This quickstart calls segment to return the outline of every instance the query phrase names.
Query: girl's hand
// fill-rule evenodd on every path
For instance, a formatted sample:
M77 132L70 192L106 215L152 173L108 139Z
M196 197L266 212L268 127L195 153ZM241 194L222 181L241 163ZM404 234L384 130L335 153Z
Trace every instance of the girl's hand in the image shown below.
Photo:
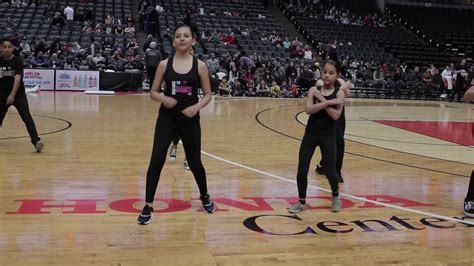
M168 109L172 109L173 108L177 105L177 101L176 99L172 97L166 96L164 101L162 102L164 106Z
M185 116L189 118L194 118L192 117L196 116L199 111L199 110L198 106L195 105L191 105L193 106L190 106L181 111Z

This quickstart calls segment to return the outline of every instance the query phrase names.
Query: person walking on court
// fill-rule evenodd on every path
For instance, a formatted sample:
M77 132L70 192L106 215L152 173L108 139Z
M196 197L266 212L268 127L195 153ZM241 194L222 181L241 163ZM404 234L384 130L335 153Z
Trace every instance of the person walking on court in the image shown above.
M38 135L36 126L30 113L28 102L22 77L23 77L23 58L13 55L14 48L12 44L9 40L2 40L0 44L3 57L0 57L0 127L1 127L9 107L13 105L17 109L20 116L26 126L28 132L32 143L34 146L37 152L41 152L44 146L44 145Z
M201 161L201 132L199 111L211 101L211 91L208 71L205 63L192 56L189 51L196 41L189 25L179 23L174 30L173 43L176 53L169 58L160 62L150 95L153 100L161 103L160 111L156 122L153 148L146 180L146 203L138 218L138 223L144 225L149 224L153 217L153 203L161 172L166 159L168 149L175 134L179 135L182 141L189 166L194 176L199 189L201 202L205 211L212 214L215 210L215 205L211 199L207 189L206 173ZM204 95L199 102L198 93L201 87ZM164 80L166 85L163 91L161 87Z
M157 48L157 43L155 42L151 42L150 45L145 54L145 61L147 73L150 83L150 89L153 85L153 83L155 76L157 68L161 60L161 53Z
M336 170L336 163L337 149L336 144L337 124L342 112L342 107L345 96L339 85L336 81L340 73L340 68L339 64L331 60L327 60L323 66L323 85L320 89L313 87L309 90L306 102L305 110L309 117L304 136L299 151L299 160L297 174L297 182L299 202L289 209L289 213L298 213L307 209L306 196L308 181L307 177L311 159L317 146L320 147L325 168L325 173L331 186L332 196L332 204L331 211L338 212L341 208L341 202L339 196L339 185Z

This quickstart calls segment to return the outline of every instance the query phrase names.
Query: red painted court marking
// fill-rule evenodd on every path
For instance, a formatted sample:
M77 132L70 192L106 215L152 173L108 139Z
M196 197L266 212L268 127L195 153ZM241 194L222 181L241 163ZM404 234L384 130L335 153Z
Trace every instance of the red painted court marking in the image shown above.
M429 136L435 138L451 142L462 145L469 146L474 146L474 122L450 122L428 121L408 121L386 120L373 120L376 122L386 125Z

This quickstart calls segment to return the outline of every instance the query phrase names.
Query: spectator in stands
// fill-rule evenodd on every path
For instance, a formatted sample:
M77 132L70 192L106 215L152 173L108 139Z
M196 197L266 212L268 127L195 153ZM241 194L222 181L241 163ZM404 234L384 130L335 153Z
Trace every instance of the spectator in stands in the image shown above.
M56 53L53 53L49 59L47 63L47 67L56 69L56 68L60 69L62 68L62 64L58 57Z
M327 54L328 55L328 59L332 60L336 62L338 61L338 53L337 40L334 40L329 46Z
M250 79L246 84L247 89L246 96L256 96L256 94L255 83L253 79Z
M139 56L141 55L136 55L134 58L133 63L132 63L135 67L135 69L141 71L145 70L145 66L143 61L141 57Z
M280 87L275 80L273 81L272 81L270 89L270 97L275 98L281 98L282 96L281 88Z
M23 37L22 40L19 45L20 52L20 56L26 58L31 55L31 48L29 44L27 42L25 37Z
M103 24L98 23L93 30L94 33L100 33L104 31L102 25Z
M83 24L83 26L81 30L83 32L93 32L93 29L89 23L90 22L85 21Z
M283 43L283 47L284 47L286 51L290 51L291 47L291 43L287 37L286 37L284 42Z
M382 67L378 67L373 73L373 78L372 78L373 80L376 84L381 83L384 79L384 73L382 69Z
M53 17L52 20L51 24L55 26L59 26L61 30L62 28L62 27L66 25L66 21L64 17L59 12L55 12Z
M74 16L74 9L68 5L67 5L63 12L65 17L66 17L66 21L69 29L71 32L73 28Z
M468 76L468 74L466 70L464 69L458 69L460 70L456 71L456 78L454 88L453 86L453 91L449 99L449 100L451 103L454 99L455 95L457 95L457 102L461 102L461 98L464 93L464 89L466 85L466 80Z
M290 94L295 98L299 97L300 93L299 95L299 90L296 83L294 82L293 82L290 88Z
M171 29L167 28L162 32L161 36L162 40L169 41L171 41L171 37L170 30Z
M76 67L74 66L71 58L67 58L65 63L62 67L63 70L76 70Z
M304 51L304 55L303 57L307 63L311 62L313 59L313 54L311 50L308 46L305 46Z
M268 97L270 94L270 90L268 86L266 81L263 79L262 78L256 88L256 96L263 97Z
M115 35L119 36L123 36L124 34L124 30L122 25L118 25L115 29Z
M415 67L414 72L409 73L408 77L408 81L412 82L416 84L417 84L421 83L422 79L422 76L419 70L419 66Z
M49 49L48 54L51 55L54 53L59 54L62 48L59 38L55 38L53 42L50 45Z
M435 75L435 73L439 70L433 65L435 64L430 64L429 71L430 69L431 75L431 76Z
M290 83L291 83L295 82L298 75L297 70L294 64L294 61L290 61L288 66L285 72L286 72L286 80Z
M18 48L20 43L20 38L18 33L16 33L12 35L9 40L11 44L12 44L14 48Z
M105 62L105 57L103 57L100 51L98 51L93 58L93 62L97 65L100 62Z
M298 81L299 85L303 88L308 89L313 86L314 86L315 82L314 74L309 70L308 66L304 66L303 70L299 76Z
M303 58L304 54L304 52L301 47L301 46L297 45L299 46L293 46L292 50L291 51L290 57L293 58Z
M37 56L33 57L33 60L32 58L31 62L33 68L38 68L47 67L47 63L48 61L46 57L44 55L42 51L41 51L39 52L38 52Z
M132 23L129 22L125 28L124 30L125 34L133 35L134 37L135 32L135 28L132 24Z
M112 25L116 24L115 23L115 19L114 16L113 16L109 14L106 15L105 24Z
M285 70L278 61L274 61L273 65L274 65L273 69L272 74L278 84L281 84L286 78L285 74L286 76Z
M210 57L206 62L207 66L209 70L209 73L214 73L218 70L219 66L219 61L216 57L214 53L211 53Z
M246 83L246 84L252 80L253 82L253 75L250 69L247 69L243 75L242 74L241 80Z
M123 70L132 69L136 69L136 67L134 63L133 64L134 59L132 55L133 54L127 54L126 57L126 61L124 65L123 66Z
M234 65L231 68L231 69L228 74L229 80L229 84L233 85L232 84L237 80L238 80L239 76L237 69L237 68L234 63Z
M245 96L246 94L245 88L243 87L241 82L237 79L231 84L231 89L234 96Z
M82 50L80 44L77 42L73 42L71 48L71 53L73 54L77 54L81 53Z
M66 44L64 44L59 55L58 55L61 60L64 60L70 56L70 50L68 45Z
M236 42L235 38L234 33L231 32L230 34L226 35L225 34L222 38L221 36L221 41L222 43L227 45L230 44L235 44Z
M153 37L150 33L147 37L147 38L144 44L142 49L144 50L142 51L146 53L147 49L150 48L150 45L153 41Z
M106 21L105 25L104 23L104 27L103 31L107 34L113 34L114 32L114 27L113 23L110 22L110 20L108 21Z
M34 50L34 56L37 56L39 52L42 52L43 54L47 52L46 44L44 39L42 39L35 45Z
M92 35L90 38L90 43L89 47L88 52L90 55L95 56L96 52L99 52L101 49L98 42L96 42L94 37Z
M150 7L150 2L147 0L142 0L138 7L138 11L139 11L143 9L148 9L149 5Z
M218 88L219 94L222 96L231 96L231 88L227 80L227 77L224 76L221 81Z
M159 15L156 9L152 7L150 7L148 11L148 17L147 21L148 27L147 33L150 34L151 34L155 37L158 37L159 31Z
M102 49L103 49L107 51L111 51L113 47L112 43L108 37L105 37L103 40L101 45Z
M156 11L159 13L164 13L164 9L163 5L159 2L158 2L155 7Z
M322 74L321 73L320 66L319 62L315 62L314 65L313 73L314 73L315 80L317 80L321 79Z
M425 85L430 85L431 83L432 75L432 71L429 67L424 74L422 76L422 80Z

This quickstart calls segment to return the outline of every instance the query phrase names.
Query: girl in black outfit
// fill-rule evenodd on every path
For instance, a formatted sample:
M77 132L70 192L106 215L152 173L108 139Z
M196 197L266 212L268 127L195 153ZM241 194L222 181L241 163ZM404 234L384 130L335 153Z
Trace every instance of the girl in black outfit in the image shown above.
M147 174L146 191L146 203L138 219L138 223L144 225L150 223L153 216L153 203L161 171L166 159L167 151L176 133L181 137L188 162L199 188L201 201L206 212L211 213L215 211L215 206L210 197L207 190L206 173L201 161L201 135L199 111L211 101L211 91L208 70L206 64L190 54L189 52L195 40L190 27L184 24L177 24L173 38L173 44L176 50L176 55L160 62L151 91L151 98L156 101L161 102L160 112L156 123L153 149ZM198 88L202 88L204 95L200 102L198 96ZM166 85L164 90L160 89L163 81Z
M14 106L17 110L21 118L25 124L31 140L31 143L34 145L37 152L41 152L44 146L38 135L37 129L30 112L24 85L22 77L23 77L23 59L13 54L14 47L9 40L2 40L0 43L2 54L3 55L0 59L0 128L1 126L10 106Z
M340 73L340 66L332 60L328 60L323 67L323 80L324 84L319 91L315 86L309 90L305 109L306 113L310 115L299 151L299 160L297 176L297 182L299 198L299 202L290 208L288 212L297 213L307 209L306 199L307 181L307 176L311 159L317 146L320 147L325 166L325 171L331 187L332 195L332 211L337 212L340 210L341 206L339 195L339 185L336 170L336 138L337 122L341 115L345 95L343 91L339 89L339 83L335 83Z
M345 142L344 137L346 125L345 112L345 107L343 106L342 112L337 124L336 133L337 158L336 161L336 171L338 178L339 183L344 183L344 180L342 176L342 168L344 156L345 148ZM349 81L345 81L339 77L335 84L340 86L339 89L343 91L346 99L350 96L350 90L353 84ZM324 166L322 158L320 162L317 166L315 170L318 174L324 175L325 173ZM318 87L319 82L323 83L322 80L317 80L316 86Z
M470 181L468 187L468 191L466 195L466 197L464 201L464 214L470 218L474 218L474 169L471 173ZM466 92L463 98L467 102L474 101L474 86L471 86Z

